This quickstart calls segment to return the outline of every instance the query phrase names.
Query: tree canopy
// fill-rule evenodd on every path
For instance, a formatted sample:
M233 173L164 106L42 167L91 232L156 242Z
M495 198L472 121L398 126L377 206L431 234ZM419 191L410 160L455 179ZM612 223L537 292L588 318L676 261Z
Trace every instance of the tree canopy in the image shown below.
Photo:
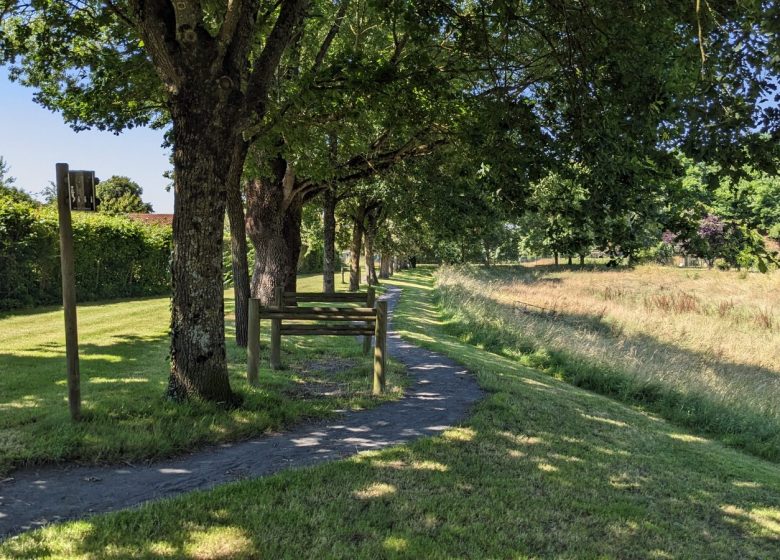
M322 195L331 218L339 205L366 237L368 247L425 247L441 254L491 261L526 229L525 242L540 249L581 254L590 246L631 257L666 230L696 232L714 204L745 222L745 211L763 234L775 227L772 183L778 160L778 8L775 2L756 0L694 2L585 0L540 2L533 0L217 0L211 2L156 0L39 0L3 3L0 46L14 78L36 89L36 101L60 113L75 128L96 127L117 132L138 125L166 126L173 149L175 205L171 396L196 396L234 403L225 365L221 255L224 211L230 214L235 281L247 276L246 230L255 248L253 292L262 299L275 286L294 282L305 205ZM720 180L704 185L702 196L692 196L685 158L698 166L718 168ZM717 202L719 189L752 193L750 204ZM236 309L239 335L250 283L244 278ZM322 233L332 245L335 225L329 218ZM748 189L745 179L769 181ZM692 214L690 200L702 201Z

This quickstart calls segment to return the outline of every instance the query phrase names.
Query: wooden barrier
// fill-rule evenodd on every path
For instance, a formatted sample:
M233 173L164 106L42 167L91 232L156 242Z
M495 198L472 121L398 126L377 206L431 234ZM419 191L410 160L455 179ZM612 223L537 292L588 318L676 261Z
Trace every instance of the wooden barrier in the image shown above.
M387 302L376 301L374 288L369 288L366 293L338 293L330 294L315 292L284 292L282 288L277 288L274 293L273 306L261 308L257 299L249 299L249 321L247 359L247 378L250 384L257 384L259 361L259 324L261 319L269 319L271 323L270 352L270 364L272 369L281 369L281 335L319 335L364 336L363 349L367 355L370 350L372 336L375 340L373 394L381 394L385 389L387 316ZM363 303L366 307L328 306L298 306L298 303L332 303L336 304Z

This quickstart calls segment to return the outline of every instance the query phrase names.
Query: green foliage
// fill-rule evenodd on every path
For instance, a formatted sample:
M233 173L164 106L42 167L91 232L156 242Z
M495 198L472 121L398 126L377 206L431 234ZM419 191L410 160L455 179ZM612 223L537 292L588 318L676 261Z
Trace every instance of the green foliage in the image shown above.
M520 222L523 250L529 255L547 255L553 253L564 255L583 255L589 253L594 241L594 235L591 224L591 217L584 206L589 194L584 185L584 174L576 174L572 177L567 177L557 173L551 173L531 186L530 193L527 203L529 209Z
M776 241L780 242L780 223L778 223L773 226L769 229L768 236Z
M746 170L748 176L734 182L725 179L721 181L719 187L715 190L712 205L715 213L728 219L738 221L753 229L765 234L775 225L780 223L780 177Z
M169 288L169 259L172 233L169 227L143 224L123 218L84 212L73 212L73 221L77 297L79 301L158 294L166 292ZM54 209L0 197L0 310L58 303L61 299L58 226L58 219Z
M319 205L311 204L304 207L302 213L301 234L302 246L298 264L298 272L304 274L322 272L324 254L322 212Z
M141 197L143 190L139 185L127 177L121 176L113 176L108 179L99 183L96 188L99 201L98 210L103 213L112 214L137 213L151 213L153 210L151 204L144 202Z
M9 175L10 170L10 166L6 161L3 156L0 156L0 187L9 188L15 183L16 179Z

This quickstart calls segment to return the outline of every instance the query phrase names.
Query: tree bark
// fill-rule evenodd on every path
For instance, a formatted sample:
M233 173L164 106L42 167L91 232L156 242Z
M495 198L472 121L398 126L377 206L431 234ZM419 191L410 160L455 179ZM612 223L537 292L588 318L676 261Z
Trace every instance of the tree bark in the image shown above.
M280 156L272 162L273 176L269 178L255 179L250 183L247 193L247 232L255 250L255 260L251 282L251 290L252 296L259 299L262 306L272 305L274 289L278 286L285 286L287 282L287 275L290 269L289 263L290 253L285 237L285 203L284 182L286 174L286 163Z
M246 235L246 222L241 194L241 177L248 147L244 141L238 140L234 152L227 184L227 211L229 220L231 239L231 252L235 309L235 330L236 342L239 347L247 347L248 321L248 301L250 293L248 261L248 247Z
M491 267L491 249L487 241L488 240L483 240L483 247L485 256L484 259L484 263L487 268Z
M172 269L171 368L167 394L179 401L195 395L208 400L234 405L236 399L230 387L227 369L224 333L224 308L222 279L222 244L226 199L225 185L228 179L228 166L224 164L231 161L234 138L231 128L234 124L229 117L222 120L208 111L192 112L190 102L172 105L175 184ZM208 99L202 103L216 104L216 100Z
M353 229L350 247L350 276L349 291L354 292L359 291L360 283L360 278L359 273L363 234L363 219L353 219Z
M323 263L323 292L328 293L335 293L335 288L336 259L335 248L336 222L335 213L337 202L336 193L329 188L323 192L323 236L324 240Z
M286 206L283 223L283 235L288 248L287 270L285 284L285 291L292 292L297 292L297 279L298 265L302 248L301 231L302 214L303 204L299 196L293 195L292 200L286 201Z
M174 179L174 206L172 270L171 370L167 392L171 398L184 399L192 396L233 405L239 401L230 388L227 369L224 333L224 306L222 276L222 251L226 193L230 180L231 162L244 125L265 114L268 90L287 44L302 21L308 0L281 0L275 23L258 37L259 2L231 2L216 38L206 30L198 3L130 0L127 4L132 16L125 19L135 28L163 85L172 124Z
M390 255L386 252L382 252L381 257L379 277L382 279L386 279L390 278L391 274L391 259Z
M255 260L251 282L252 297L260 299L260 305L267 306L273 302L274 289L278 286L283 286L286 291L297 291L297 267L301 249L301 234L302 200L295 190L295 176L291 166L278 154L271 163L273 177L253 180L250 185L247 194L247 231L255 250Z
M374 259L374 239L373 228L367 227L364 235L365 241L365 254L366 276L366 281L367 285L378 285L378 281Z

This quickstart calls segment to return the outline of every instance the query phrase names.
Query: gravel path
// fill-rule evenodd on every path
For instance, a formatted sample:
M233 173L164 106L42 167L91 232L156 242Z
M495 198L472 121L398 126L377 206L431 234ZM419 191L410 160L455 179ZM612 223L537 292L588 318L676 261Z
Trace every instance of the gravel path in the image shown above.
M240 479L265 476L287 468L309 465L342 458L367 450L378 449L410 441L419 437L434 435L463 420L471 407L482 395L475 379L465 369L448 358L402 341L392 330L387 338L391 356L407 366L412 382L403 399L366 411L348 412L335 419L302 425L292 431L209 448L189 455L141 467L50 467L15 471L9 480L0 482L0 538L16 534L56 521L85 517L92 514L132 507L147 501L163 498ZM400 289L390 288L387 296L391 313L400 294Z

